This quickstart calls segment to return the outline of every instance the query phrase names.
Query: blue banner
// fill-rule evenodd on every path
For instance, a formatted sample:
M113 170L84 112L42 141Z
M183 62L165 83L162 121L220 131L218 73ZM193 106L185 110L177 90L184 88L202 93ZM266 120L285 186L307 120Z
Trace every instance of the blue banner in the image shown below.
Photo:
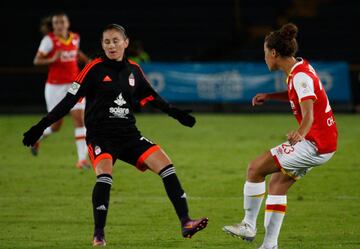
M255 63L239 62L237 63L159 63L143 64L142 67L148 79L161 96L171 102L231 102L240 103L249 102L256 93L263 92L273 92L286 90L285 75L279 71L270 73L265 63ZM330 100L338 102L350 102L350 83L348 65L344 62L318 62L312 64L321 80Z

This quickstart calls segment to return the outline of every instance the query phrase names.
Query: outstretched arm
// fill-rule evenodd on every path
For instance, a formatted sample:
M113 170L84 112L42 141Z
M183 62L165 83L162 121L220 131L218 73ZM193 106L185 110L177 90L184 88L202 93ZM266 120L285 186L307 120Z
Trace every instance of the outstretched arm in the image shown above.
M155 108L156 108L176 119L184 126L193 127L196 122L195 118L189 114L192 110L182 110L178 108L171 105L166 101L153 89L151 85L146 78L140 67L137 64L138 71L135 77L138 77L138 85L135 93L135 97L139 100L141 106L145 106L148 103Z
M58 103L58 105L54 107L55 108L44 117L35 125L31 127L28 131L24 133L23 144L27 146L33 146L38 140L42 135L44 130L49 126L67 114L70 110L77 102L79 98L79 97L73 95L69 93Z
M96 59L85 67L75 80L69 89L67 94L44 118L40 120L40 122L33 126L28 131L24 133L23 144L27 146L34 145L41 136L46 128L67 114L80 98L85 96L88 90L92 87L94 80L94 74L93 66L103 61L99 59Z
M254 96L252 100L252 104L253 106L258 105L262 105L265 101L269 100L273 100L288 101L288 92L286 91L282 91L284 92L266 93L259 93Z

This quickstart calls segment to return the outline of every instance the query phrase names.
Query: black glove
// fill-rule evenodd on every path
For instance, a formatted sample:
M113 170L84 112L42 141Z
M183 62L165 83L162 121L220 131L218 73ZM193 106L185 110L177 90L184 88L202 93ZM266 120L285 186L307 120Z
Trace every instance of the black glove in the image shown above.
M23 134L24 138L23 139L23 144L26 146L33 146L39 139L43 134L43 131L48 127L48 123L46 119L47 118L44 118L37 124L31 127L28 131Z
M181 124L185 126L192 127L195 125L196 121L194 117L189 114L190 113L193 111L189 110L181 110L175 107L169 107L169 109L167 111L168 115L178 120Z

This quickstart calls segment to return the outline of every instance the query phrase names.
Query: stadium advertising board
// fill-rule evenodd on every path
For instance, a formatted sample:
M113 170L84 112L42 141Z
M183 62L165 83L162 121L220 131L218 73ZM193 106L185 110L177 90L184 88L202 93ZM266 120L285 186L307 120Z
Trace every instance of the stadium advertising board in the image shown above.
M241 103L250 101L255 94L261 92L270 92L286 90L285 76L282 72L270 73L268 69L264 63L255 63L240 62L236 63L154 63L142 65L147 77L157 91L166 99L171 102L228 102ZM350 102L350 83L348 65L344 62L318 62L312 64L316 70L327 92L328 96L331 101L342 102Z

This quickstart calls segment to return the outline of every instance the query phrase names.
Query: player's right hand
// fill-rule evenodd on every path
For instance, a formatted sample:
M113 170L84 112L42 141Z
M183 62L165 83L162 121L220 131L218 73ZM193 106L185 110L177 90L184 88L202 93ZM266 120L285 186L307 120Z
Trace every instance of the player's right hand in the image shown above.
M265 101L267 97L267 94L263 93L259 93L255 95L252 100L252 106L258 105L262 105Z
M52 57L51 58L51 62L54 62L58 60L61 56L63 52L64 51L56 51Z
M189 110L181 110L175 107L170 107L168 111L168 115L176 119L183 125L188 127L192 127L195 125L196 121L196 119L191 115L189 114L193 111Z
M38 124L33 126L28 130L28 131L23 134L23 144L26 146L33 146L39 139L42 135L44 130L44 128Z

